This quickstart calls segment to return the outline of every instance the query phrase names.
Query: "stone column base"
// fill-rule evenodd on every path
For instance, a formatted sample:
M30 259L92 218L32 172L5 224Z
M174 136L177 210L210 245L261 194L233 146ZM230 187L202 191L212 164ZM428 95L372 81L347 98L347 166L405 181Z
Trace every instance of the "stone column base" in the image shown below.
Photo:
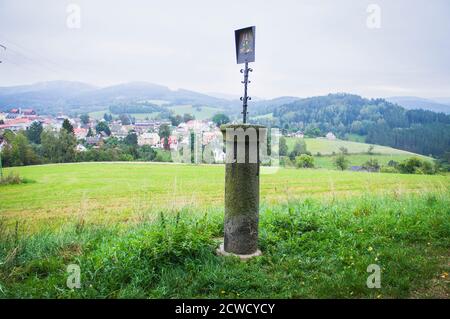
M223 256L232 256L240 258L241 261L245 261L250 259L254 257L261 256L262 254L262 253L258 248L255 253L250 254L246 254L246 255L230 253L225 251L224 249L224 245L222 242L219 247L216 251L217 254Z

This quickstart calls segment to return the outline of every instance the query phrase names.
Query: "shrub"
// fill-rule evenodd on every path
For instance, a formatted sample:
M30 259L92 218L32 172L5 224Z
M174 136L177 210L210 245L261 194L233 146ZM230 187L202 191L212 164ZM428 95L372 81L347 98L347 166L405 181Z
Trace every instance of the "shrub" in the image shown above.
M7 185L20 184L25 183L23 184L29 183L33 183L34 181L30 179L25 178L21 178L18 173L11 173L9 174L4 176L0 178L0 185Z
M289 157L287 156L280 156L280 166L285 167L292 167L293 165L293 164Z
M313 168L314 166L314 159L311 155L303 154L295 158L295 161L296 167L301 168Z
M398 166L398 168L401 173L410 174L435 174L436 172L435 168L432 163L428 162L430 161L423 160L417 157L411 157L401 162Z
M302 139L300 139L296 141L293 151L289 154L290 159L294 162L296 157L302 155L300 154L304 154L308 153L307 151L307 147L305 141Z
M347 169L348 165L349 165L349 161L345 155L344 154L340 154L334 158L333 161L335 166L339 169L343 171L343 170Z
M157 155L156 153L155 161L158 162L172 162L171 153L168 151L164 151L158 150Z
M378 172L380 169L380 165L377 159L372 159L372 158L365 162L362 167L365 169L365 170L373 172Z

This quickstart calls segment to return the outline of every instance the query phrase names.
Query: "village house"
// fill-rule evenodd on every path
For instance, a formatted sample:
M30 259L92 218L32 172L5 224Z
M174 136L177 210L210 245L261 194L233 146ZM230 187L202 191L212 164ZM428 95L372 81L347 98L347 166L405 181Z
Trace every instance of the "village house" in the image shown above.
M38 114L32 109L23 109L22 111L21 109L21 114L24 116L34 116Z
M102 135L96 135L98 136L94 136L86 137L86 143L95 147L93 148L97 148L103 144L103 140L101 136Z
M1 135L0 138L0 153L6 145L6 141Z
M131 126L124 126L117 122L115 122L111 124L110 125L111 136L121 139L125 138L127 136L128 132L131 128Z
M79 140L81 139L85 139L87 136L88 130L84 128L74 128L74 133L75 137Z
M159 144L161 139L159 135L156 133L152 133L146 132L148 133L145 133L138 135L138 144L139 146L148 145L155 147Z
M87 151L87 148L81 144L78 144L75 149L77 152L83 152Z
M170 137L169 135L168 142L169 148L172 150L178 150L178 140L177 136L173 135L171 135ZM159 148L164 148L165 138L161 137L160 139L160 143L156 146Z
M156 132L159 130L160 126L164 124L167 125L171 125L171 122L165 121L148 120L144 121L136 121L134 125L133 124L133 128L137 133Z
M216 130L205 132L203 132L202 137L202 145L206 145L217 139L218 139L222 138L222 134L220 130L218 129Z
M326 135L326 139L331 140L336 140L336 136L331 132L328 132Z
M24 130L28 129L31 124L32 124L33 120L26 118L17 118L13 119L5 119L4 124L0 125L0 130L3 130L8 129L12 131L17 131Z
M187 122L186 123L186 129L188 130L192 130L198 132L204 131L208 131L210 128L208 122L199 120L191 120Z

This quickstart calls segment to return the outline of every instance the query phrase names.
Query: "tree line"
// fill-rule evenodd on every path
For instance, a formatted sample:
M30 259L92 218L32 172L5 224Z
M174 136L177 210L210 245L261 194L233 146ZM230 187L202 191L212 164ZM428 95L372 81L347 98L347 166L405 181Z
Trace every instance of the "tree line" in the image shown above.
M59 132L43 128L42 123L36 121L32 123L28 130L15 133L9 130L4 131L3 138L6 142L2 150L1 155L2 164L6 167L31 165L51 163L83 162L88 161L152 161L167 162L171 161L171 156L169 150L156 150L148 145L139 146L137 134L131 130L126 137L122 140L115 137L110 137L102 141L96 145L90 145L85 139L78 142L86 148L84 151L77 151L76 148L78 143L76 138L73 132L73 128L69 121L65 120ZM107 123L103 121L97 124L94 131L97 133L104 132L108 137L111 133ZM171 133L170 125L162 125L159 132L163 138L167 138ZM88 135L94 135L90 128Z

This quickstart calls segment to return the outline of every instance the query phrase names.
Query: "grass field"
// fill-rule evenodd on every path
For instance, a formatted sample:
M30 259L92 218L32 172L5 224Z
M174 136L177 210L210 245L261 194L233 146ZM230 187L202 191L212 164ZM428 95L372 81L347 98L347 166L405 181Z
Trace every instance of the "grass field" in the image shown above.
M304 199L282 205L262 206L260 211L259 246L264 254L247 262L241 262L235 258L217 256L215 250L223 233L223 210L203 210L193 215L191 210L181 210L175 215L162 210L157 216L143 214L139 220L127 227L119 227L124 223L95 226L84 222L82 218L59 229L44 229L32 235L25 234L19 226L18 231L9 231L0 225L0 297L9 298L416 298L450 298L448 283L450 240L450 198L448 190L439 192L418 194L365 195L350 198ZM71 264L79 265L81 272L80 289L69 289L66 285L69 274L66 269ZM381 272L381 288L371 290L367 285L369 265L377 265Z
M161 113L159 112L154 112L150 113L134 113L128 114L131 116L137 119L138 120L144 120L148 118L149 120L154 119ZM110 115L110 111L108 110L105 110L101 111L93 112L89 113L90 118L98 120L102 119L105 113ZM117 114L114 114L114 116L117 116Z
M168 107L168 109L173 111L174 113L178 115L191 114L195 116L195 119L200 120L210 119L216 114L224 112L220 109L206 106L201 106L200 109L196 108L191 105L176 105L178 106L174 106Z
M333 152L336 154L340 153L340 148L345 147L348 151L349 166L361 166L370 159L377 159L380 165L387 165L390 160L400 162L412 156L415 156L432 161L433 159L422 155L413 153L384 146L375 145L372 151L372 155L367 154L370 144L358 142L339 140L329 140L321 138L304 138L307 148L307 149L314 157L314 164L316 168L334 169L335 167L333 160ZM293 149L298 138L286 138L289 151ZM321 156L316 155L320 152Z
M172 111L178 115L190 114L194 115L196 119L200 120L211 119L215 114L223 112L221 109L205 106L201 106L200 108L194 107L191 105L178 105L174 106L169 106L168 109ZM154 112L150 113L135 113L129 114L134 117L138 120L145 120L146 118L153 119L159 115L159 112ZM88 113L90 117L97 120L102 119L105 113L110 114L109 110L106 109L104 110ZM113 115L117 116L116 114ZM160 105L162 101L161 100Z
M43 224L58 224L77 217L81 214L89 221L100 222L131 220L143 211L163 209L175 210L184 207L199 209L223 206L224 186L224 167L220 165L187 165L144 163L79 163L73 164L33 166L5 169L5 173L17 172L23 177L33 180L33 183L5 186L0 186L0 216L6 219L10 224L17 220L23 221L31 229ZM345 172L315 169L280 169L277 174L261 175L261 201L268 205L288 202L299 198L314 197L349 197L366 193L375 194L379 193L398 194L406 192L423 192L450 188L450 178L446 176L433 176L369 173Z
M323 138L304 138L307 148L307 150L313 154L311 155L317 155L318 152L324 155L330 155L334 152L339 154L341 146L347 148L349 154L363 153L367 153L368 149L371 144L362 143L350 141L340 140L330 140ZM378 145L374 145L373 153L383 155L416 155L413 153L388 147ZM298 138L287 138L287 144L289 149L292 150L297 139Z
M450 176L437 176L342 172L319 169L280 169L276 174L261 175L261 192L259 245L264 255L244 263L236 259L216 256L215 250L223 234L223 209L224 169L222 165L189 165L142 163L80 163L7 168L4 173L16 172L35 182L0 187L0 298L335 298L414 298L419 297L450 298L448 284L450 240ZM67 289L67 266L71 264L79 265L81 270L81 289ZM372 264L380 265L381 273L381 289L369 289L366 285L368 274L367 267Z

